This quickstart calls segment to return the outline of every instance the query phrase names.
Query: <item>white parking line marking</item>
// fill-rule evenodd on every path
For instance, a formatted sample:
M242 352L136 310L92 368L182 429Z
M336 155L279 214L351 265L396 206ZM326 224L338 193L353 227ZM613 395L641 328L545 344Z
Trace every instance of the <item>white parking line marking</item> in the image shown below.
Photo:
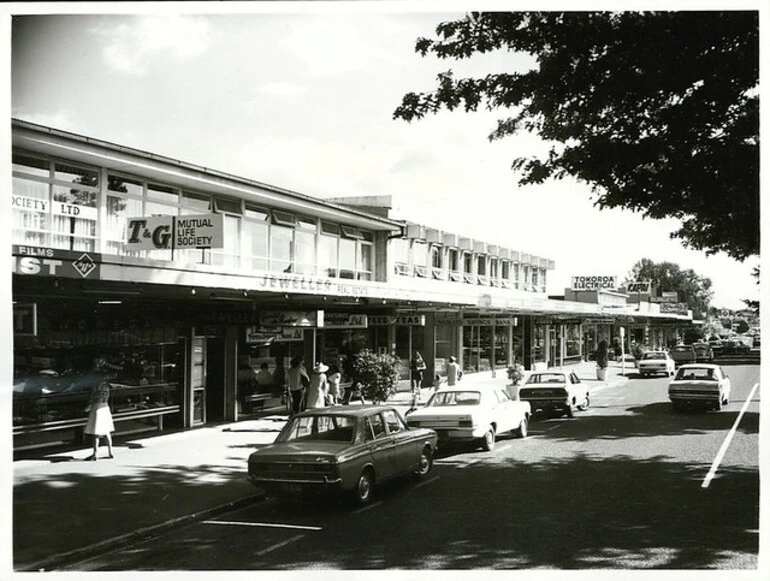
M358 514L362 512L366 511L383 504L383 501L378 501L358 509L352 512L351 514Z
M436 481L437 480L441 478L439 477L435 477L428 480L426 480L415 485L415 489L426 485Z
M238 526L260 527L267 528L282 528L306 530L313 530L315 531L322 530L322 527L286 524L278 523L257 523L238 521L217 521L210 520L206 521L203 521L203 524L233 525Z
M757 382L753 387L731 429L723 442L711 467L700 488L707 488L715 475L718 468L722 460L742 418L748 406L751 402L753 396L759 384Z
M284 546L288 544L296 541L303 538L306 535L297 535L284 541L275 544L255 553L257 555L262 555Z

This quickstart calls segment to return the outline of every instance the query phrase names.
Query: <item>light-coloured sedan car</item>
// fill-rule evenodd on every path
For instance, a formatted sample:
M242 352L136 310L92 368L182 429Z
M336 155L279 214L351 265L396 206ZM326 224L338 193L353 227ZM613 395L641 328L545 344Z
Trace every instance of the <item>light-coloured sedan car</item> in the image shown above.
M697 405L716 410L721 410L723 406L729 403L731 387L730 379L719 365L711 364L691 364L681 366L676 375L669 385L668 394L675 411L682 411L685 407Z
M472 388L455 388L438 390L430 399L426 406L406 416L410 427L430 428L436 431L440 443L449 441L464 442L477 441L481 443L485 450L490 451L494 448L497 433L513 432L516 437L526 437L531 409L529 403L513 400L504 389L496 387Z
M273 443L252 453L248 460L248 474L252 483L270 495L302 499L328 493L350 492L358 503L369 503L375 484L408 474L423 478L432 468L437 436L433 430L410 428L397 410L390 406L376 405L364 405L341 408L336 406L305 411L293 417L283 428Z
M644 353L638 363L638 368L640 375L644 376L662 373L669 377L675 374L675 361L670 357L666 351L649 351Z
M574 417L575 410L584 410L590 406L589 389L574 372L550 371L532 373L519 389L519 399L530 403L533 413L540 411L550 415L556 414L560 415L565 414L570 418Z

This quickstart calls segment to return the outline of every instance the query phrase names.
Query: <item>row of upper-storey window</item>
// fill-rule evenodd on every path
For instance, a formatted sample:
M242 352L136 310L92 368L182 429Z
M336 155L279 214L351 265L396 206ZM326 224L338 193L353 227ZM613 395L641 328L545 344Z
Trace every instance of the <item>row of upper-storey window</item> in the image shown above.
M443 280L488 286L494 286L538 292L546 292L546 269L541 267L489 255L408 238L391 239L389 249L394 259L395 273L399 275Z
M257 270L367 280L374 279L374 233L353 227L253 204L243 200L190 191L95 167L89 167L63 160L55 160L16 151L13 156L13 189L12 193L13 229L12 240L14 244L142 257L186 263L199 263ZM162 250L141 251L127 250L125 244L127 218L161 215L192 215L212 212L224 214L224 246L220 249L182 250Z

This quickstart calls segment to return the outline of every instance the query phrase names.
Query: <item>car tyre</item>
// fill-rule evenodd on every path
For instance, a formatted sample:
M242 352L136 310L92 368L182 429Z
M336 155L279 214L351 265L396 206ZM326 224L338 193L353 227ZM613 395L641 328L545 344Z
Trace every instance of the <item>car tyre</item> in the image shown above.
M590 406L590 399L588 394L586 394L584 403L579 406L578 407L579 410L583 411L589 408Z
M518 428L514 431L514 435L518 438L526 438L528 434L528 419L525 417L523 417L520 423Z
M418 469L414 473L416 478L421 479L428 475L431 471L433 466L433 454L429 446L424 446L421 453L420 458L419 465Z
M354 498L357 504L364 505L371 501L374 483L374 477L371 469L364 469L360 475L354 490Z
M569 418L574 418L575 412L574 404L571 401L565 411L565 415Z
M494 428L490 426L484 437L482 441L482 445L485 451L492 451L495 446L495 432Z

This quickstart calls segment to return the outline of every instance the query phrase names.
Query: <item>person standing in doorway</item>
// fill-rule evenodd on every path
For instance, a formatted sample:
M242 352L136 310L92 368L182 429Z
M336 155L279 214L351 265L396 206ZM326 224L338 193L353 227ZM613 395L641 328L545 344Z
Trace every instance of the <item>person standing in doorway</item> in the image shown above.
M112 439L111 434L114 430L114 424L109 405L110 389L107 376L108 362L102 358L97 358L94 363L95 369L102 375L99 383L93 386L90 397L90 402L87 409L89 415L84 432L93 436L93 453L85 460L96 461L98 452L100 438L105 437L108 448L108 458L113 459Z
M329 367L329 372L327 376L329 387L328 392L331 405L336 405L341 403L341 390L340 386L341 378L341 374L338 366L333 364Z
M450 356L448 364L446 366L446 381L448 386L455 386L462 376L462 372L459 365L456 360L456 356Z
M295 356L290 362L290 367L287 373L288 386L289 394L291 398L292 408L292 415L296 414L302 411L305 387L310 385L310 379L303 364L303 358L300 356Z
M325 407L328 388L328 384L326 372L330 368L321 362L318 362L313 368L311 373L310 382L307 393L307 407L308 409Z
M412 399L411 408L415 409L417 404L420 399L420 392L422 385L424 371L425 371L427 367L419 351L415 350L412 358L410 362Z

